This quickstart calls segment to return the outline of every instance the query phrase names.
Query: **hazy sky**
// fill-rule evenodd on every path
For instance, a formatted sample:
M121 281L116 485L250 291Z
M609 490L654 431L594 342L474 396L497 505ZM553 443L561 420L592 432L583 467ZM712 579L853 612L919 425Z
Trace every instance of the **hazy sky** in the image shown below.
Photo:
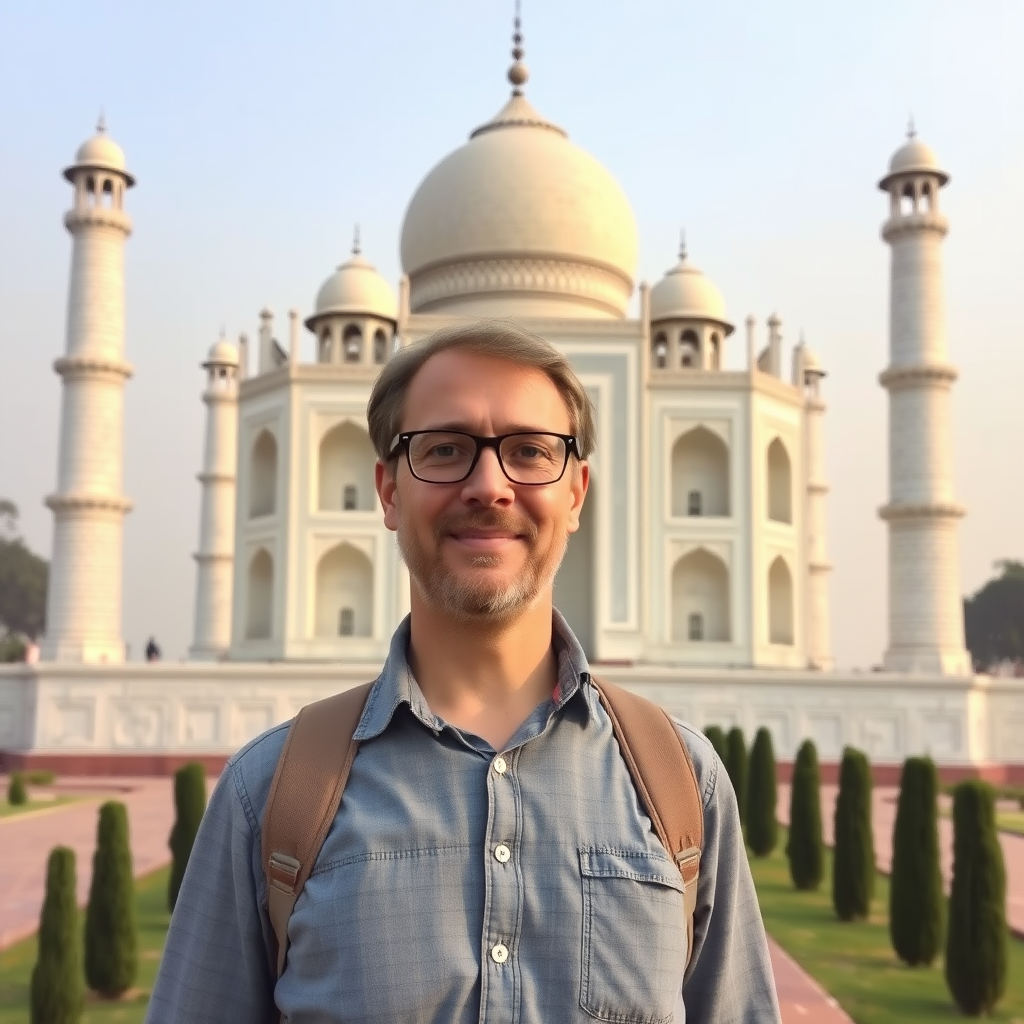
M126 201L136 227L127 252L127 356L137 370L126 391L126 492L136 503L126 525L125 634L136 658L151 631L172 658L183 655L191 637L203 419L201 359L220 331L255 333L259 308L267 304L278 313L277 336L285 338L288 307L308 313L320 283L345 256L358 220L367 257L397 283L399 231L407 202L425 173L504 103L512 0L142 3L5 0L0 8L0 494L19 503L29 544L49 557L52 518L41 502L55 487L60 386L51 364L63 351L70 240L60 223L71 192L60 173L103 111L139 182ZM673 263L680 226L686 227L692 259L721 287L734 322L779 312L788 350L802 329L825 363L834 646L841 666L871 666L885 648L886 535L875 511L886 499L886 402L876 378L887 362L888 251L877 234L888 204L876 187L913 111L919 131L953 176L943 200L952 228L945 247L951 356L962 372L954 397L957 488L969 511L961 530L963 590L970 594L989 576L995 558L1024 555L1024 478L1017 463L1024 418L1020 299L1024 284L1024 73L1024 5L1017 0L879 0L857 3L655 0L525 0L523 15L531 102L613 171L632 202L640 234L639 278L654 282ZM740 365L743 328L731 340L726 363Z

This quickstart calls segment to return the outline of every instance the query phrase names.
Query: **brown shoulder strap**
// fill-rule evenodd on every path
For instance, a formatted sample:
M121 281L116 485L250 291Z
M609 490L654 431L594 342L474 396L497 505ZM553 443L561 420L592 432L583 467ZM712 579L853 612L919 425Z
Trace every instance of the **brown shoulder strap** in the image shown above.
M703 845L703 802L690 756L671 718L661 707L621 687L592 678L611 721L614 733L641 800L663 845L676 862L683 878L685 911L688 939L687 966L692 955L693 935L693 916L695 911L700 858Z
M262 823L262 857L267 880L269 914L276 939L276 978L283 972L288 946L287 927L294 905L310 873L337 812L359 744L352 738L374 683L364 684L303 707L292 722L276 769Z

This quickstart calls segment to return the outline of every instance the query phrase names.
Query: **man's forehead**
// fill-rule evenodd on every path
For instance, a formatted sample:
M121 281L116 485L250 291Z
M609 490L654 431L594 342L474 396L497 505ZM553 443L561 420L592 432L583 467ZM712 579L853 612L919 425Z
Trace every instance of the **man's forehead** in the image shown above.
M448 350L433 356L425 362L410 383L405 406L406 417L440 416L445 418L490 413L503 417L514 416L519 420L541 417L547 421L557 416L559 424L546 423L548 429L568 429L568 410L556 386L543 370L474 351Z

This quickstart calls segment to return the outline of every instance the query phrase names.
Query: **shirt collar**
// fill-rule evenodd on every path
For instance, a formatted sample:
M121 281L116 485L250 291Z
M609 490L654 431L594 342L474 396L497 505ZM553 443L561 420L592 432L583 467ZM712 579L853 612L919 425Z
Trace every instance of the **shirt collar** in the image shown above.
M446 724L431 711L408 664L407 653L410 634L410 616L407 615L394 632L386 661L371 691L353 738L360 742L378 737L389 725L398 707L405 703L420 722L437 734ZM562 615L554 609L552 642L557 654L558 674L552 701L556 709L560 709L578 694L592 718L596 713L597 694L593 686L585 653Z

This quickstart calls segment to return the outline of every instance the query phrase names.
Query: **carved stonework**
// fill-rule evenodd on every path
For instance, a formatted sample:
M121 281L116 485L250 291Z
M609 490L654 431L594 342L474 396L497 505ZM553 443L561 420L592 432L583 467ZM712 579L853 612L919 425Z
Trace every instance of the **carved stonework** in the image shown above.
M411 279L411 307L414 313L427 312L448 300L498 293L528 293L556 298L568 298L620 316L624 315L632 292L632 282L618 271L610 267L573 260L537 257L482 258L442 264L419 271Z
M115 712L113 735L114 745L121 748L146 749L160 746L163 741L163 713L159 706L134 703L118 706Z

